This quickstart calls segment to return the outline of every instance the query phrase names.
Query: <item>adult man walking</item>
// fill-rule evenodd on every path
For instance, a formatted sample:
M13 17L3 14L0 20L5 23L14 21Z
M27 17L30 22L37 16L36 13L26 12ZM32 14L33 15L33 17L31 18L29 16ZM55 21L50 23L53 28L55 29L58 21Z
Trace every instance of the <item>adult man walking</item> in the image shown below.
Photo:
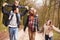
M9 34L10 40L18 40L18 28L20 24L20 17L24 15L25 15L28 10L26 10L22 13L20 15L18 7L14 7L13 10L12 9L9 13L5 8L5 7L7 4L8 3L4 3L2 7L2 11L4 15L5 13L8 17L7 25L8 25L9 30ZM28 8L27 7L27 9L28 9Z

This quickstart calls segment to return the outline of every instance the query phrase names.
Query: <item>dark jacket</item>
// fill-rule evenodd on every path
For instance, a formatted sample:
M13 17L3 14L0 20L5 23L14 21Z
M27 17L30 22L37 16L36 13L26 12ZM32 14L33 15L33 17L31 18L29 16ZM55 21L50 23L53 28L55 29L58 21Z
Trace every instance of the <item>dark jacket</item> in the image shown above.
M20 9L21 8L25 8L25 6L19 6L21 5L16 6L13 4L9 4L5 6L9 7L13 7L12 8L13 11L14 7L16 7Z
M5 7L2 7L2 12L3 12L3 14L7 15L8 18L9 18L10 15L10 12L9 12L5 9ZM5 20L5 22L2 23L6 26L9 24L10 20L8 19ZM18 16L18 14L16 16L17 17L17 23L18 25L17 26L19 26L20 25L20 17ZM28 12L28 10L27 9L23 11L23 13L20 14L20 16L24 16L26 14L26 12ZM5 17L6 18L6 17Z

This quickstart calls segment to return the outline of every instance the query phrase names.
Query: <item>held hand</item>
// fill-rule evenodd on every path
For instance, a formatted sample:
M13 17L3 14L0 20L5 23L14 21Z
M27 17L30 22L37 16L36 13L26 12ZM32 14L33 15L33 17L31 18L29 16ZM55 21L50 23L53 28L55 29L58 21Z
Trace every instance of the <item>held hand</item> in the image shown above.
M24 7L28 10L29 10L29 7L27 6Z
M3 3L3 7L9 4L7 3Z

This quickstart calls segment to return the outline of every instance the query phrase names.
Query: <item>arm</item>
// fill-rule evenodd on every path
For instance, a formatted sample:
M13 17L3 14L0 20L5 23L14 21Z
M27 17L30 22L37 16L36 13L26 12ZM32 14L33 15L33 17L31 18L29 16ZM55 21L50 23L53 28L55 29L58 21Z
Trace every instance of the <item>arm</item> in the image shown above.
M27 9L23 11L20 15L23 16L29 11Z
M8 7L12 7L12 8L16 7L21 8L25 8L25 6L19 6L21 5L16 6L13 4L9 4L5 5Z
M2 10L3 14L9 15L9 13L10 12L6 11L5 7L2 7Z
M21 5L16 6L13 4L9 4L5 5L8 7L12 7L12 8L16 7L21 8L25 8L25 6L19 6Z
M8 3L4 3L2 7L2 10L3 14L9 15L9 13L10 12L6 11L5 7L7 4Z
M5 5L8 7L12 7L14 5L10 4Z
M53 25L53 29L56 31L60 33L60 30L54 26Z
M28 11L29 7L27 6L16 6L19 8L26 8Z
M6 3L7 8L8 7L12 7L12 9L14 5L15 6L19 8L27 8L27 6L23 6L17 5L17 6L14 4L10 4Z
M25 8L25 6L18 6L18 8Z
M16 7L21 8L25 8L25 6L19 6L21 5L16 6L13 4L8 4L8 2L6 6L9 7L13 7L11 8Z
M29 11L29 7L27 6L25 6L26 9L22 12L21 16L23 16Z

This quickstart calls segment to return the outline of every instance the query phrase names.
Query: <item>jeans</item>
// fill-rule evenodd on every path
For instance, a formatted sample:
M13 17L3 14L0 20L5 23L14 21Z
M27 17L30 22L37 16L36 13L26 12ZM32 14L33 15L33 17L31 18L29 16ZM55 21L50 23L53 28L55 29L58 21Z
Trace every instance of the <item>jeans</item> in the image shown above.
M53 40L53 37L49 37L48 35L45 35L45 40Z
M9 27L9 34L10 40L18 40L18 27Z

